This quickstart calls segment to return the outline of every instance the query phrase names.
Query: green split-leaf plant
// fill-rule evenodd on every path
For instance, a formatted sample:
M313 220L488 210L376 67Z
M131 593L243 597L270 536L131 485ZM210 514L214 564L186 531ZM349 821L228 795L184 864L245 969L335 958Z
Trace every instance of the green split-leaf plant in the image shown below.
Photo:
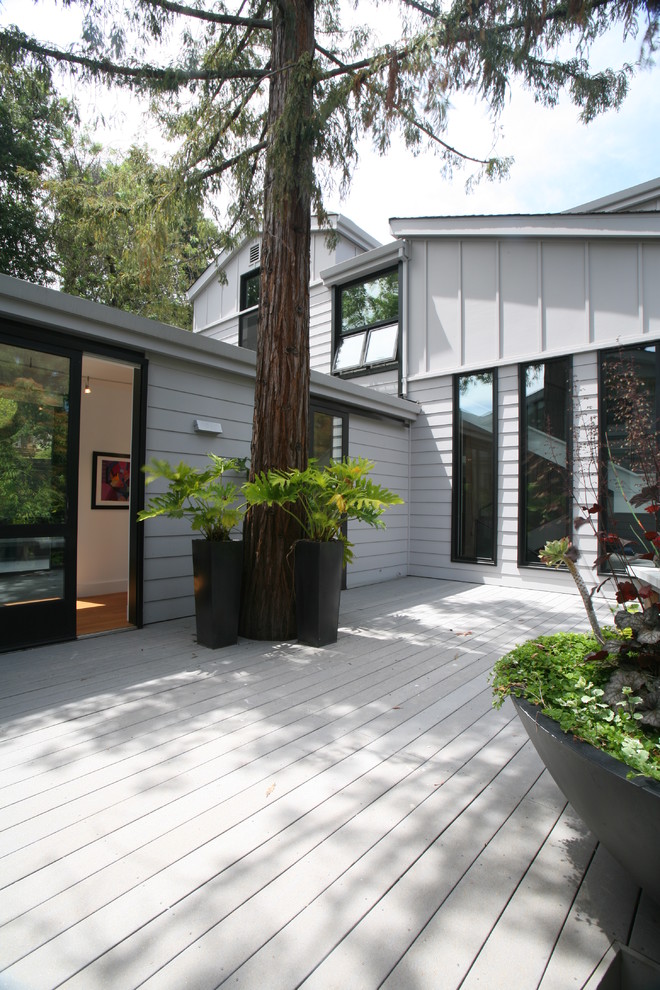
M199 532L208 541L229 541L231 533L241 522L245 513L245 506L241 501L241 487L234 481L224 481L224 473L242 474L246 473L246 458L224 458L209 452L210 466L203 470L194 468L182 461L175 467L163 460L154 459L144 468L147 484L163 479L169 483L168 491L153 497L145 509L139 512L138 517L140 521L163 515L170 518L187 518L194 532Z

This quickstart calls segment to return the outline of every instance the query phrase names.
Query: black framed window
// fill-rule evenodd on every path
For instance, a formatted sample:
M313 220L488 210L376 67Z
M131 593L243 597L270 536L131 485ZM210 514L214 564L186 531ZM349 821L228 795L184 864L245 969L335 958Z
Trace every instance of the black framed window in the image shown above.
M332 369L335 374L355 374L375 367L396 366L399 346L399 274L398 267L356 281L337 288L336 295L334 352Z
M538 554L548 540L555 540L572 535L571 509L571 434L572 409L571 358L565 357L554 360L527 364L520 367L520 433L519 564L542 566Z
M645 512L646 504L633 510L629 499L658 483L660 403L660 348L656 343L619 349L600 353L600 442L602 471L600 481L601 530L618 536L620 544L608 543L609 550L619 549L625 555L649 552L649 545L643 538L643 531L657 531L660 520L659 514ZM656 500L650 496L647 504L653 504Z
M240 287L239 346L249 348L256 351L257 343L258 310L260 294L260 271L256 269L241 276Z
M329 464L331 460L341 460L348 454L348 413L334 407L310 403L309 456L318 460L321 466Z
M497 384L495 371L489 370L468 375L454 376L453 422L454 426L454 458L452 560L496 563L497 486Z

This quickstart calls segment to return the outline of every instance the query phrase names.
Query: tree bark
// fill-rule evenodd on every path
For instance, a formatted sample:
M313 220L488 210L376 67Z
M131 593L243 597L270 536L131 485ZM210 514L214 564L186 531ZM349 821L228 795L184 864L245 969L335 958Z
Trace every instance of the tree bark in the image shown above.
M273 5L272 70L269 99L268 151L266 161L255 398L251 453L251 475L274 468L303 467L307 466L309 385L309 302L311 203L313 177L312 96L313 92L314 0L280 0ZM292 546L301 533L295 521L277 508L254 507L247 515L244 526L245 563L240 634L250 638L274 640L293 638L296 633Z

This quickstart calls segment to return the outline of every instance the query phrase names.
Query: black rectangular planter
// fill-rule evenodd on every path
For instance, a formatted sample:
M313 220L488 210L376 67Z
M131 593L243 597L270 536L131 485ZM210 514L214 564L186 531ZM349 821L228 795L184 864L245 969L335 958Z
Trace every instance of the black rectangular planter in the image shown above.
M197 643L213 649L237 643L238 631L243 557L243 541L222 541L192 540Z
M295 591L297 634L298 642L317 647L328 645L337 641L343 562L343 545L338 541L320 542L301 540L295 544Z

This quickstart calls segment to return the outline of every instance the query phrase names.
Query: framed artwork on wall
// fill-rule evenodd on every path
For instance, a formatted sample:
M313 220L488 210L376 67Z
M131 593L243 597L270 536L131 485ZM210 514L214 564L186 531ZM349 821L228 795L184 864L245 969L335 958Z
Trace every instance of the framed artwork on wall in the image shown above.
M128 509L130 497L130 455L101 452L93 452L92 485L92 509Z

